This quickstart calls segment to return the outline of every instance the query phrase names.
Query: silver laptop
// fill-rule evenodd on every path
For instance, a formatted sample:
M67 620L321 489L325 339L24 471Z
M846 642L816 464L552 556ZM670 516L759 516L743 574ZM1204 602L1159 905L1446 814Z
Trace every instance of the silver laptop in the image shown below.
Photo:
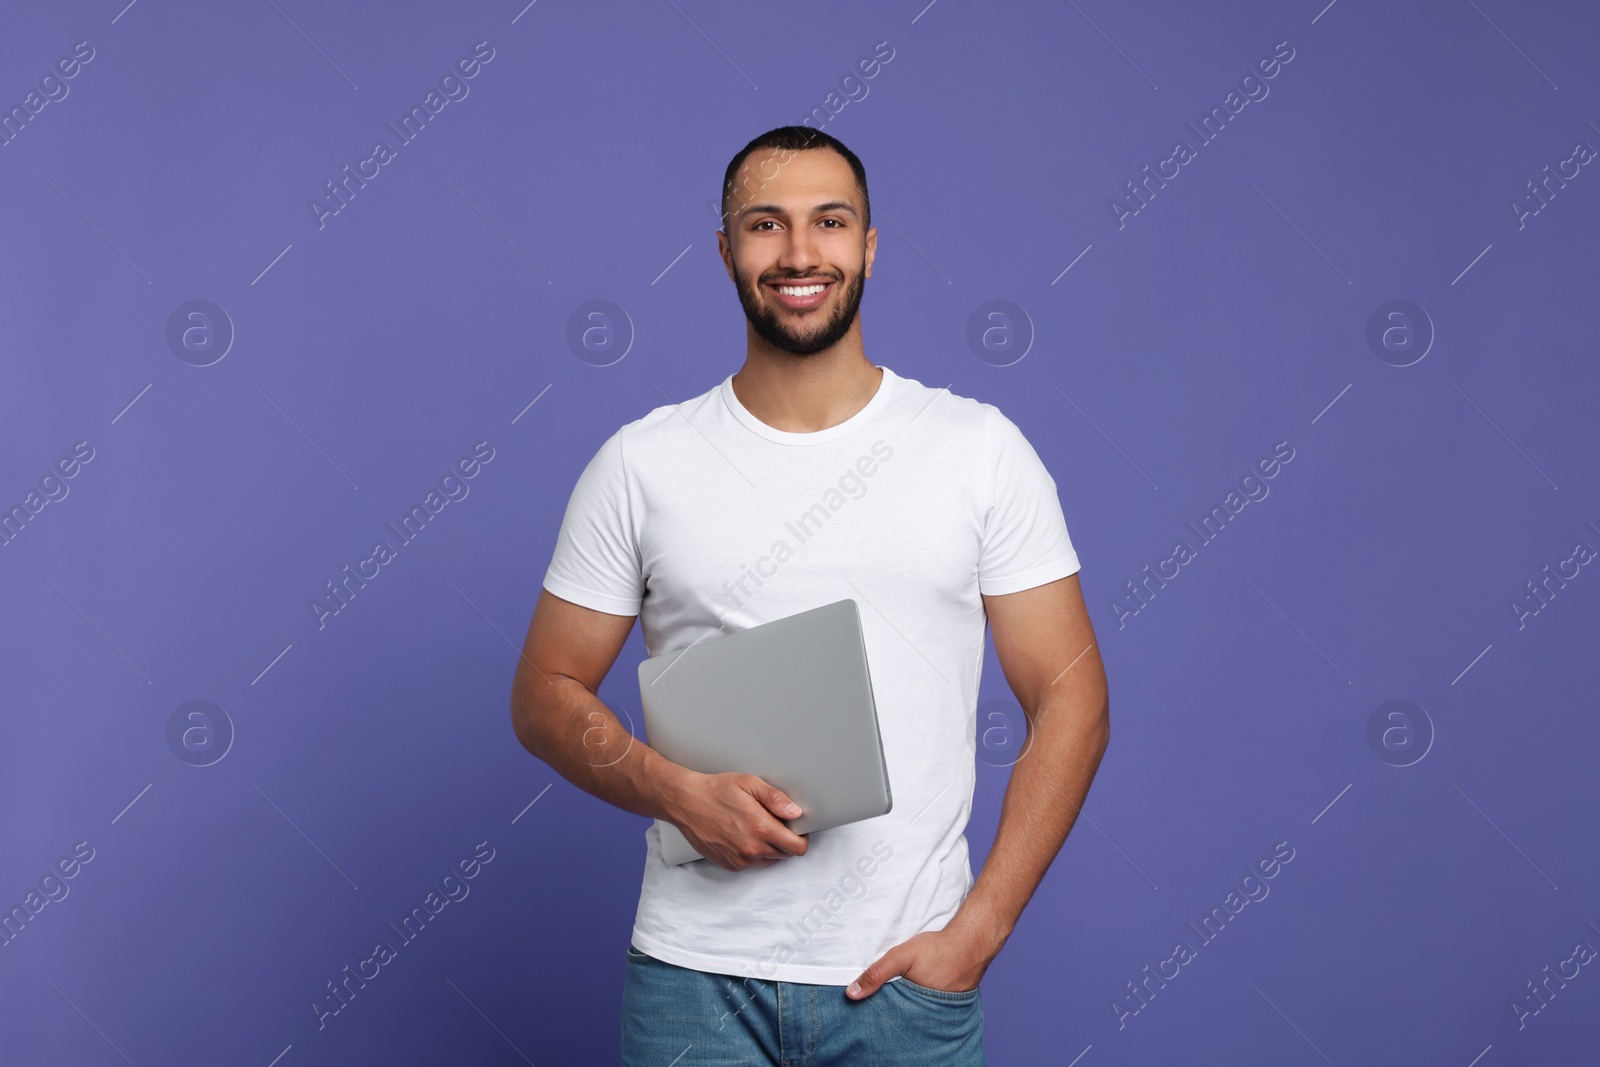
M889 813L892 801L857 603L846 599L647 659L638 665L642 711L648 743L668 759L702 773L740 772L755 774L786 792L803 810L799 818L780 820L799 835ZM703 858L673 823L657 819L665 862L679 864Z

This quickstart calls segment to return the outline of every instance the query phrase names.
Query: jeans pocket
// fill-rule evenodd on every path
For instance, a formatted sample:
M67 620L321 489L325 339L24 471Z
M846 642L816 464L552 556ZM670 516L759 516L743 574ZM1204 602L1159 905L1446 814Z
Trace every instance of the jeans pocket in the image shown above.
M909 992L926 997L956 1005L969 1004L976 1000L979 992L978 988L964 991L949 991L936 989L916 983L901 975L891 985L904 985Z

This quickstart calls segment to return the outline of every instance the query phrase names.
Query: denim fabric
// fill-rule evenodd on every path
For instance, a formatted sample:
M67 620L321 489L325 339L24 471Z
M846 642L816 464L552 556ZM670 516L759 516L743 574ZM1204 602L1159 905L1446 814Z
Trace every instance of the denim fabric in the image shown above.
M848 999L842 986L782 982L717 974L681 967L646 954L629 945L622 1014L622 1062L625 1067L826 1067L867 1064L873 1067L984 1067L983 1014L979 989L957 992L935 990L898 977L861 1002Z

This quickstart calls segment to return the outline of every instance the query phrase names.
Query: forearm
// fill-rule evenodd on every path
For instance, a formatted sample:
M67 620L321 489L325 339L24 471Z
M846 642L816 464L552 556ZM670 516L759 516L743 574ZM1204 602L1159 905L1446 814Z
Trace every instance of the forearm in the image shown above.
M605 704L578 680L563 675L519 674L513 686L513 719L517 737L530 752L579 788L619 808L652 818L673 818L676 793L693 772L667 759L629 732Z
M995 952L1003 945L1074 824L1110 737L1104 690L1091 695L1071 691L1045 695L1032 719L1029 745L1023 758L1014 766L1004 796L996 838L981 871L954 921L988 937Z

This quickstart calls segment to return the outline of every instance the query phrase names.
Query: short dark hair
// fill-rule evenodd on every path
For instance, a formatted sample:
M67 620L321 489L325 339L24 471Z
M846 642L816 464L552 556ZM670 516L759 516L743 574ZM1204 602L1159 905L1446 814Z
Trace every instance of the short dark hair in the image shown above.
M824 148L831 149L843 157L851 167L863 202L863 229L870 228L870 204L864 167L859 158L838 139L817 129L800 125L791 125L776 128L760 135L749 142L733 157L725 172L720 215L722 225L725 233L729 219L729 202L734 190L734 181L737 173L748 156L757 150L778 149L792 152Z

